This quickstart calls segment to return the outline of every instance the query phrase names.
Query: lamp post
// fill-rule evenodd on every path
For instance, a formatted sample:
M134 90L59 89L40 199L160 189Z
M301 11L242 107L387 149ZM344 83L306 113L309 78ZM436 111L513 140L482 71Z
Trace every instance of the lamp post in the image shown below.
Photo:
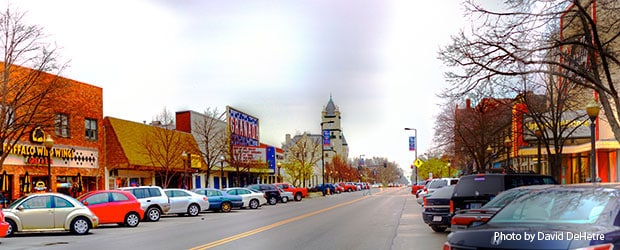
M183 177L181 186L183 189L187 189L186 184L187 166L187 165L191 164L191 154L184 151L182 153L182 157L184 161L184 165L183 163L184 168Z
M276 167L276 182L280 182L280 171L282 164L281 162L277 162Z
M489 145L486 150L489 156L489 170L492 169L492 159L493 147L492 149L491 145Z
M47 154L48 158L47 160L48 166L48 191L50 192L52 191L52 187L51 168L51 149L52 149L54 144L54 140L52 139L50 134L48 134L47 137L44 142L44 145L47 150Z
M330 124L335 122L333 121L329 121L325 122L321 122L320 124L322 133L323 140L321 150L322 148L322 156L321 160L322 164L322 183L324 186L325 182L325 165L324 158L325 152L324 154L325 148L325 144L330 143L327 145L330 145L331 144L329 134L326 135L324 130L323 129L323 125L326 124ZM327 135L327 139L326 141L326 137Z
M597 181L596 166L596 156L595 139L596 141L595 134L595 121L600 111L600 107L596 101L596 100L592 99L587 103L586 107L586 111L591 121L590 125L591 139L591 156L590 177L591 183L595 183Z
M220 173L220 189L224 188L225 183L223 179L224 177L224 168L223 163L224 165L225 158L224 156L220 156L220 166L221 164Z
M418 141L417 134L417 129L413 128L405 128L403 129L407 131L409 130L413 130L414 132L414 137L416 141L415 140L414 146L415 155L414 163L417 159L417 139ZM414 181L413 185L416 185L418 181L418 170L417 166L414 166L415 170L415 183Z
M507 168L511 169L510 168L510 150L512 145L512 141L509 136L506 136L506 137L503 143L506 148L507 163L506 164Z
M540 173L541 171L541 140L542 132L539 127L535 132L535 134L537 138L538 143L537 148L537 172Z

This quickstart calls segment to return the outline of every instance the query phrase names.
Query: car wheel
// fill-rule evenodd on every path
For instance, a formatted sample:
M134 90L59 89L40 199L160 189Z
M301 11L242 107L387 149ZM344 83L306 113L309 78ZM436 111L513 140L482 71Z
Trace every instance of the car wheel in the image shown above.
M253 200L250 200L249 204L249 208L252 209L257 209L259 206L259 201L255 199L251 199Z
M9 226L6 233L6 237L10 237L11 236L17 231L17 227L15 223L11 220L6 220L6 221L9 225Z
M78 235L82 235L87 234L90 228L90 224L89 222L86 218L82 217L76 217L71 223L71 232Z
M275 205L277 202L277 198L273 196L271 197L269 197L268 202L270 205Z
M448 227L433 225L431 227L433 231L438 232L444 232L447 228Z
M135 227L139 224L140 220L140 218L138 214L134 212L131 212L127 214L125 218L124 225L130 227Z
M187 212L189 216L197 216L199 214L200 210L199 206L196 204L190 204L190 206L188 208Z
M230 203L228 202L223 202L221 205L221 212L223 212L227 213L231 211L232 209L232 207Z
M154 207L151 207L147 209L147 210L145 218L148 221L155 222L159 220L161 216L161 212L158 208Z
M282 204L283 203L287 203L288 201L288 197L284 196L285 197L281 197Z
M302 194L301 193L297 193L294 198L295 201L301 201L302 199Z

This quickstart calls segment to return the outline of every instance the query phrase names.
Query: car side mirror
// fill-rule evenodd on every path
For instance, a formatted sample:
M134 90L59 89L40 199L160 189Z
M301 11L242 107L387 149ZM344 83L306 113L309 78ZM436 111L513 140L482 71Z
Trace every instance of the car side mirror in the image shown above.
M17 210L22 211L24 210L24 207L21 205L17 207Z

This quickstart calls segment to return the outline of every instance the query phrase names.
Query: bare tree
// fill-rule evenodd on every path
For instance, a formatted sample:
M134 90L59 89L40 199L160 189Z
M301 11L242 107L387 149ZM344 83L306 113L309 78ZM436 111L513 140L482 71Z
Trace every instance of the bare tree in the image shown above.
M194 122L192 131L196 134L197 140L202 157L205 161L207 166L205 170L206 176L206 186L209 186L210 174L212 170L216 170L218 163L222 164L218 167L223 167L224 157L225 159L227 145L226 144L226 123L224 119L225 112L221 112L216 108L213 109L207 108L200 119Z
M570 1L556 0L543 1L527 0L516 0L506 1L505 9L497 11L482 7L473 0L469 0L464 3L468 15L479 22L470 31L461 33L454 37L452 44L440 50L439 57L446 65L458 68L446 74L453 85L452 92L462 94L481 86L506 87L514 86L522 75L541 74L557 78L554 82L568 86L579 86L593 90L598 94L604 113L615 136L616 140L620 141L620 96L617 91L618 78L613 75L620 69L619 51L620 25L620 2L611 0L574 0ZM588 95L582 95L579 101L582 107L585 103Z
M284 158L285 163L282 167L286 172L294 186L298 186L306 180L310 179L315 165L321 160L321 149L322 145L319 137L313 136L306 132L306 133L296 135L290 143L291 144L284 145L284 148L287 153Z
M50 102L60 99L60 94L67 84L64 78L58 76L66 65L62 65L57 62L57 48L45 42L46 36L41 27L34 25L29 25L24 22L25 13L14 13L8 8L0 14L0 49L3 55L3 60L1 64L0 81L0 145L4 145L0 153L0 170L11 148L33 128L39 126L47 130L54 126L54 114Z
M188 180L183 175L187 173L187 160L183 158L183 153L195 153L199 152L196 145L191 142L195 139L190 134L174 130L174 118L173 114L164 108L162 112L156 116L151 128L146 131L140 144L142 148L142 153L147 156L154 168L156 176L163 188L167 188L175 178L182 177L181 182Z

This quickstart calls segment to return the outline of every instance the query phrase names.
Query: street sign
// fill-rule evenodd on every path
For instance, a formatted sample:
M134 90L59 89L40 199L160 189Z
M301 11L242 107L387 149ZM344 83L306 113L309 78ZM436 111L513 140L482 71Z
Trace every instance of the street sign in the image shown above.
M422 166L424 162L422 160L418 159L416 159L414 163L414 165L418 168Z

